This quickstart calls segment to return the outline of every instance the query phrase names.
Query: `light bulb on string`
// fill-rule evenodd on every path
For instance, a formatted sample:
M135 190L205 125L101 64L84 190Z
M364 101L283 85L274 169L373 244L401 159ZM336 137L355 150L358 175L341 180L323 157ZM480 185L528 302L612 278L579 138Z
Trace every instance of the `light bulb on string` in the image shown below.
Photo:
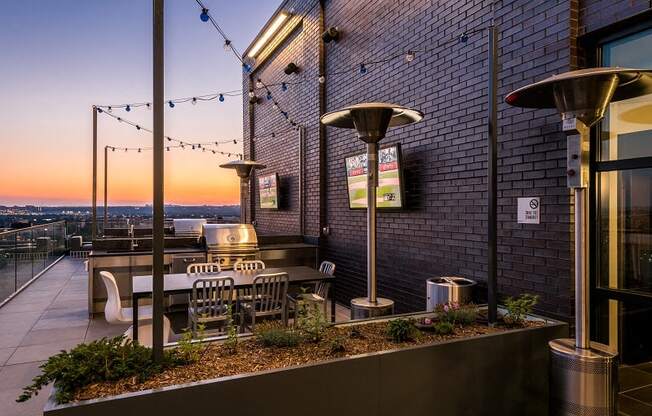
M166 147L166 150L169 151L170 151L170 147Z
M237 140L235 138L233 141L234 144L237 144Z
M467 33L465 32L459 36L459 39L460 43L467 43L469 37Z
M363 75L367 73L367 69L364 63L361 63L360 66L359 71L361 75Z
M166 137L167 141L171 141L173 140L169 137Z
M120 122L122 122L122 118L120 117L119 117L116 119Z
M96 111L99 113L102 113L103 111L101 107L96 107Z
M168 102L170 108L174 108L175 106L174 102L171 100Z
M277 103L275 102L274 101L273 108L274 110L278 110L278 108L279 108Z
M116 148L114 146L112 149L112 152L115 152Z
M270 91L267 91L267 95L266 96L267 100L272 100L273 96L272 98L272 95Z
M250 72L252 68L251 69L251 65L247 63L243 63L243 70L248 73Z
M146 108L149 110L151 110L151 104L150 103L146 103Z
M195 145L192 145L192 150L195 150Z
M130 112L131 110L131 109L130 105L126 105L125 110L125 111Z
M319 76L318 80L320 84L324 84L326 79L325 76L321 75L322 76Z
M281 85L281 90L283 91L287 91L288 89L287 84L284 82L282 82Z
M231 49L231 41L229 39L225 39L225 41L223 47L226 52L230 51Z
M112 107L110 106L108 106L107 111L110 113L112 113Z
M200 15L200 18L202 22L208 22L210 18L208 14L208 9L206 8L202 8L202 11Z
M211 151L213 152L211 153L216 154L216 151L214 150Z
M219 98L217 99L221 102L224 102L225 99L223 94L219 94Z
M249 99L250 98L254 98L255 96L255 92L252 90L248 92Z
M138 153L141 153L141 148L138 148Z
M138 125L135 126L137 130L140 130L142 128Z
M197 98L195 97L193 97L191 101L192 106L193 105L196 105L197 103Z
M257 79L256 84L256 88L262 88L263 86L263 84L261 80L259 79Z
M413 51L408 51L405 57L405 61L408 63L412 62L415 59L416 55Z
M129 150L126 148L124 148L124 152L127 152Z

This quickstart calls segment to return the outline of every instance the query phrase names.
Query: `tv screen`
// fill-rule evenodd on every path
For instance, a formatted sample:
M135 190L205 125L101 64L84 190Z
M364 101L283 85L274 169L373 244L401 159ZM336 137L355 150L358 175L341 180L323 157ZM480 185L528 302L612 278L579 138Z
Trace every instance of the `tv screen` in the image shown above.
M402 181L401 173L400 154L400 146L397 144L386 147L380 149L378 160L378 182L376 204L377 208L394 209L398 209L403 207ZM348 187L349 205L351 209L367 209L367 155L364 153L351 156L346 158L347 182Z
M265 209L278 209L278 175L275 173L269 175L263 176L259 176L258 179L260 202L260 208Z

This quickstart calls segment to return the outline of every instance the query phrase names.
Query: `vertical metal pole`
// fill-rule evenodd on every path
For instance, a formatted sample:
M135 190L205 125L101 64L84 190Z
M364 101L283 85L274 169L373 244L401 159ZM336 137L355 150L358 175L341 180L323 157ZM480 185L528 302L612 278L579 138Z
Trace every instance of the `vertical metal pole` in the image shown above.
M304 155L305 127L299 127L299 179L298 183L299 197L299 232L302 237L305 233L304 214L304 206L305 202L304 195L304 188L303 184L304 180L304 168L305 170Z
M371 303L377 303L376 272L376 197L378 158L378 144L370 142L367 145L367 240L367 269L368 277L367 281L368 285L368 301Z
M97 227L97 109L94 105L92 108L92 153L93 151L92 160L92 176L93 174L92 183L92 228L91 232L92 242L97 238Z
M155 362L161 362L163 357L163 323L164 267L164 121L164 0L153 0L153 160L153 269L153 334L152 339L153 355Z
M243 224L249 222L247 221L246 210L247 212L245 200L248 190L248 183L249 177L246 178L242 177L240 179L240 200L241 198L240 214L241 220L239 221Z
M590 348L589 317L589 290L588 267L588 233L587 192L587 188L575 188L575 212L574 214L575 226L575 298L576 320L575 325L576 348L586 349Z
M103 220L103 235L106 235L106 231L108 224L108 146L105 146L104 151L104 197Z
M493 24L488 27L488 91L487 95L488 103L488 153L487 176L488 208L487 212L488 238L487 254L488 268L487 282L488 294L488 317L489 323L495 323L497 319L497 206L497 88L497 73L498 69L497 60L498 46L497 48L498 28Z

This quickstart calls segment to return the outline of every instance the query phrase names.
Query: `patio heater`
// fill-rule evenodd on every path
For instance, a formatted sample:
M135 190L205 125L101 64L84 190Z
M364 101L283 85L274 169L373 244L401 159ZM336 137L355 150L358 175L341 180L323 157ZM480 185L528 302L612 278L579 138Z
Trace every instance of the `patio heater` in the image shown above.
M358 319L393 314L394 304L393 300L377 297L376 274L376 189L378 185L377 171L378 167L378 143L384 138L388 128L406 125L420 121L424 115L419 111L392 104L382 103L362 103L324 114L321 118L321 124L341 128L356 129L360 140L366 143L367 147L367 287L367 298L356 298L351 300L351 319Z
M240 186L241 196L246 195L249 191L249 184L251 173L254 169L262 169L266 167L265 165L251 160L236 160L220 165L221 168L234 169L240 179ZM241 222L246 223L246 204L241 202Z
M610 102L632 98L652 92L652 71L646 70L619 68L591 68L564 73L521 88L507 95L506 102L512 106L532 108L555 108L561 113L563 130L567 136L567 186L574 191L575 205L574 219L575 257L575 339L557 339L549 343L551 358L550 398L551 414L562 415L615 415L618 365L617 354L605 345L590 341L589 328L590 321L589 317L588 206L590 127L602 119Z

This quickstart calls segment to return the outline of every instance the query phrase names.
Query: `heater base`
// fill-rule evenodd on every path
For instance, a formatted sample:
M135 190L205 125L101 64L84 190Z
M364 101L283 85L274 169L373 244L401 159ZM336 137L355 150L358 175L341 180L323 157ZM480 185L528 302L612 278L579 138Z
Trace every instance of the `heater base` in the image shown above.
M591 349L583 349L575 348L575 339L557 339L549 342L550 356L550 415L559 416L578 416L582 415L601 416L614 416L616 412L616 401L618 374L618 362L617 355L606 346L598 343L591 343Z
M373 303L366 298L356 298L351 300L351 320L370 318L389 315L393 314L394 308L394 302L391 300L383 298L377 298L377 302Z

